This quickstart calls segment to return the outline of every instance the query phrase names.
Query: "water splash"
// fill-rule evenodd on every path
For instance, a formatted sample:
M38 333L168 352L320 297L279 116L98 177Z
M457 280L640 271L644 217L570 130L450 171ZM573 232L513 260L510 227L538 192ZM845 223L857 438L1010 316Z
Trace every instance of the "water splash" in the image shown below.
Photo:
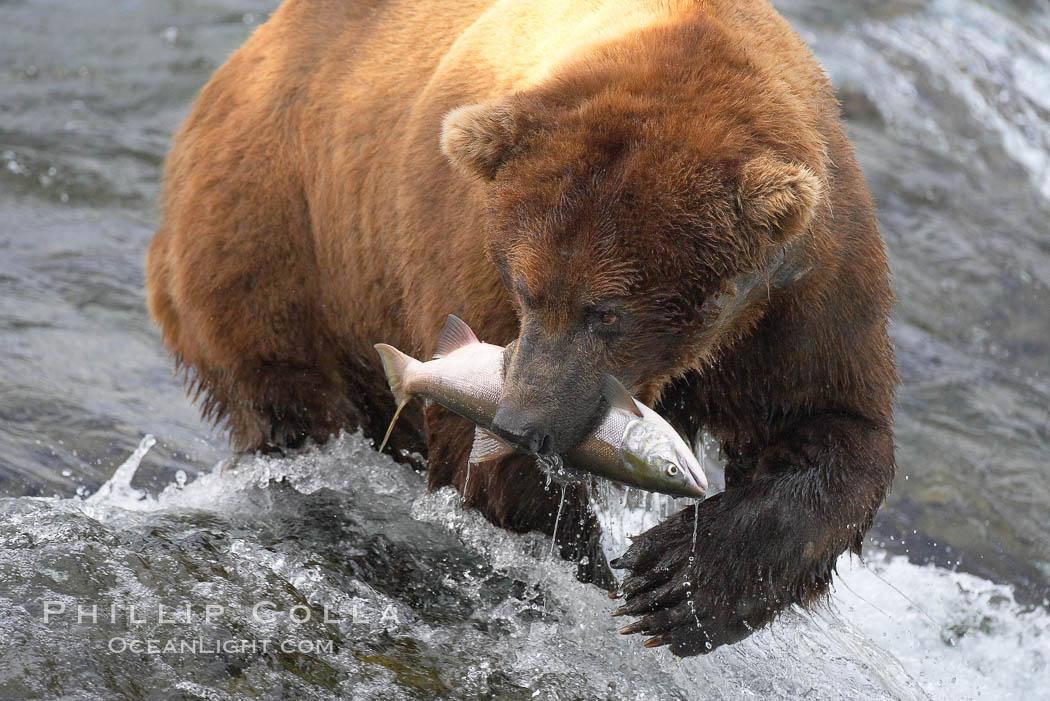
M548 556L552 558L557 541L557 534L566 495L567 484L563 484L561 490L561 495L554 525L550 549Z
M0 642L15 662L0 674L0 694L48 681L71 698L83 698L91 670L150 689L177 688L219 693L233 682L226 665L209 665L206 659L115 655L105 648L110 636L329 639L335 646L329 654L295 653L280 664L265 655L234 655L228 659L255 685L288 690L300 699L368 695L381 689L386 697L547 695L565 698L755 697L837 699L845 692L863 698L960 698L976 692L1002 699L1030 698L1029 680L1044 672L1050 656L1047 612L1019 607L1008 588L961 574L876 555L864 569L845 557L829 613L792 613L740 644L682 661L618 635L605 592L575 580L575 565L550 556L550 542L538 534L514 534L492 526L448 488L428 494L422 475L377 453L358 433L288 458L247 456L230 470L215 469L180 487L177 480L152 500L128 499L126 490L149 445L147 441L116 471L110 485L89 499L0 499L0 605L7 624L0 632ZM81 603L134 604L142 611L188 603L197 612L189 624L172 627L118 623L103 630L77 625L75 614L44 623L30 602L63 601L71 612ZM606 520L634 524L620 531L634 530L669 504L624 490L606 492ZM251 610L263 598L283 613L304 602L315 615L313 622L255 620ZM226 607L222 622L203 622L203 607L218 600ZM399 623L379 626L384 611ZM323 610L338 620L318 625ZM879 578L910 594L908 601Z
M147 434L140 442L138 446L128 458L116 469L110 479L101 485L97 491L86 499L87 503L95 504L106 503L133 510L156 507L156 501L147 492L132 487L131 483L143 459L151 448L157 443L153 435Z

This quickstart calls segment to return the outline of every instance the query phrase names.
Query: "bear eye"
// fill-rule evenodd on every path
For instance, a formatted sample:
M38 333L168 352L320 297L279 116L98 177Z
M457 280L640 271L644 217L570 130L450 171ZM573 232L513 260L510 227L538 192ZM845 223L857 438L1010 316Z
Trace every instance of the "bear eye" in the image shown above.
M598 333L607 336L611 336L619 332L620 326L623 322L623 316L619 310L615 307L603 305L592 306L587 312L587 322L592 332Z

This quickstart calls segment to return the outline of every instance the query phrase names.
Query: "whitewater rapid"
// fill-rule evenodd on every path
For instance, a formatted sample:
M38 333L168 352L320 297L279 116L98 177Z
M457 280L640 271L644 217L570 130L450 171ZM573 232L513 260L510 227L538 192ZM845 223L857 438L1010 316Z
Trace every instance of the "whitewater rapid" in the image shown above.
M154 496L131 485L154 440L149 435L103 487L87 498L0 499L4 572L33 570L37 576L23 581L23 600L13 599L10 575L0 597L0 611L10 623L0 634L0 644L9 651L17 640L28 686L37 664L71 643L62 636L84 635L69 613L43 624L39 605L71 612L92 599L92 580L71 588L84 565L107 573L93 577L111 607L139 606L142 624L120 618L80 652L95 668L142 662L119 647L129 639L222 641L236 631L237 640L288 639L332 642L301 656L325 665L341 682L326 690L273 666L266 656L245 656L258 679L293 687L302 698L355 697L414 698L421 687L466 696L491 690L495 674L507 688L526 691L538 698L761 698L1050 699L1050 675L1050 616L1045 608L1021 606L1010 587L868 548L864 560L843 556L831 600L811 611L791 611L766 631L704 657L681 660L616 634L613 604L600 589L575 581L573 564L552 558L546 537L507 533L465 508L451 488L427 494L423 476L372 450L371 442L354 433L291 458L251 457L219 465L190 482L180 478ZM157 653L138 672L202 698L229 687L204 654L174 665ZM71 669L62 687L70 698L96 698ZM172 610L188 610L184 624L160 624L151 613L165 604ZM605 518L636 525L648 520L636 504ZM230 631L204 619L205 608L220 602ZM297 603L314 618L301 624L284 614ZM395 664L371 648L412 651ZM262 596L266 601L264 620L252 615ZM167 563L141 569L134 558ZM417 585L389 584L399 574ZM411 559L426 563L414 575ZM341 566L344 556L358 565Z

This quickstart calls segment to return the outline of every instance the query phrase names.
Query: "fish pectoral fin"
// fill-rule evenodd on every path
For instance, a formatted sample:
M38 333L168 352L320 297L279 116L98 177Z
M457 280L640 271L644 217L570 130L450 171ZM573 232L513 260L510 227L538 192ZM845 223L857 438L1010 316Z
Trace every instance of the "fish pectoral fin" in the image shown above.
M475 430L473 446L468 460L469 464L478 464L493 461L514 453L515 449L509 444L485 429L479 426Z
M602 391L603 395L612 407L626 411L640 417L644 416L643 415L636 401L629 392L618 379L611 375L607 375L603 378L602 387Z
M449 314L439 337L433 357L435 359L443 358L462 347L480 342L469 326L461 319L453 314Z

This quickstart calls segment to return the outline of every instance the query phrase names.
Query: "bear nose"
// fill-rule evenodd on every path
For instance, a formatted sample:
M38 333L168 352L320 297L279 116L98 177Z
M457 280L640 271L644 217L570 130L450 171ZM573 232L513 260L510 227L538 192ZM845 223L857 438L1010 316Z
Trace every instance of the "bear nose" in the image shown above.
M521 449L534 454L551 454L553 445L553 438L550 431L541 425L541 423L508 407L503 407L498 410L493 419L492 429L494 433L517 446Z

